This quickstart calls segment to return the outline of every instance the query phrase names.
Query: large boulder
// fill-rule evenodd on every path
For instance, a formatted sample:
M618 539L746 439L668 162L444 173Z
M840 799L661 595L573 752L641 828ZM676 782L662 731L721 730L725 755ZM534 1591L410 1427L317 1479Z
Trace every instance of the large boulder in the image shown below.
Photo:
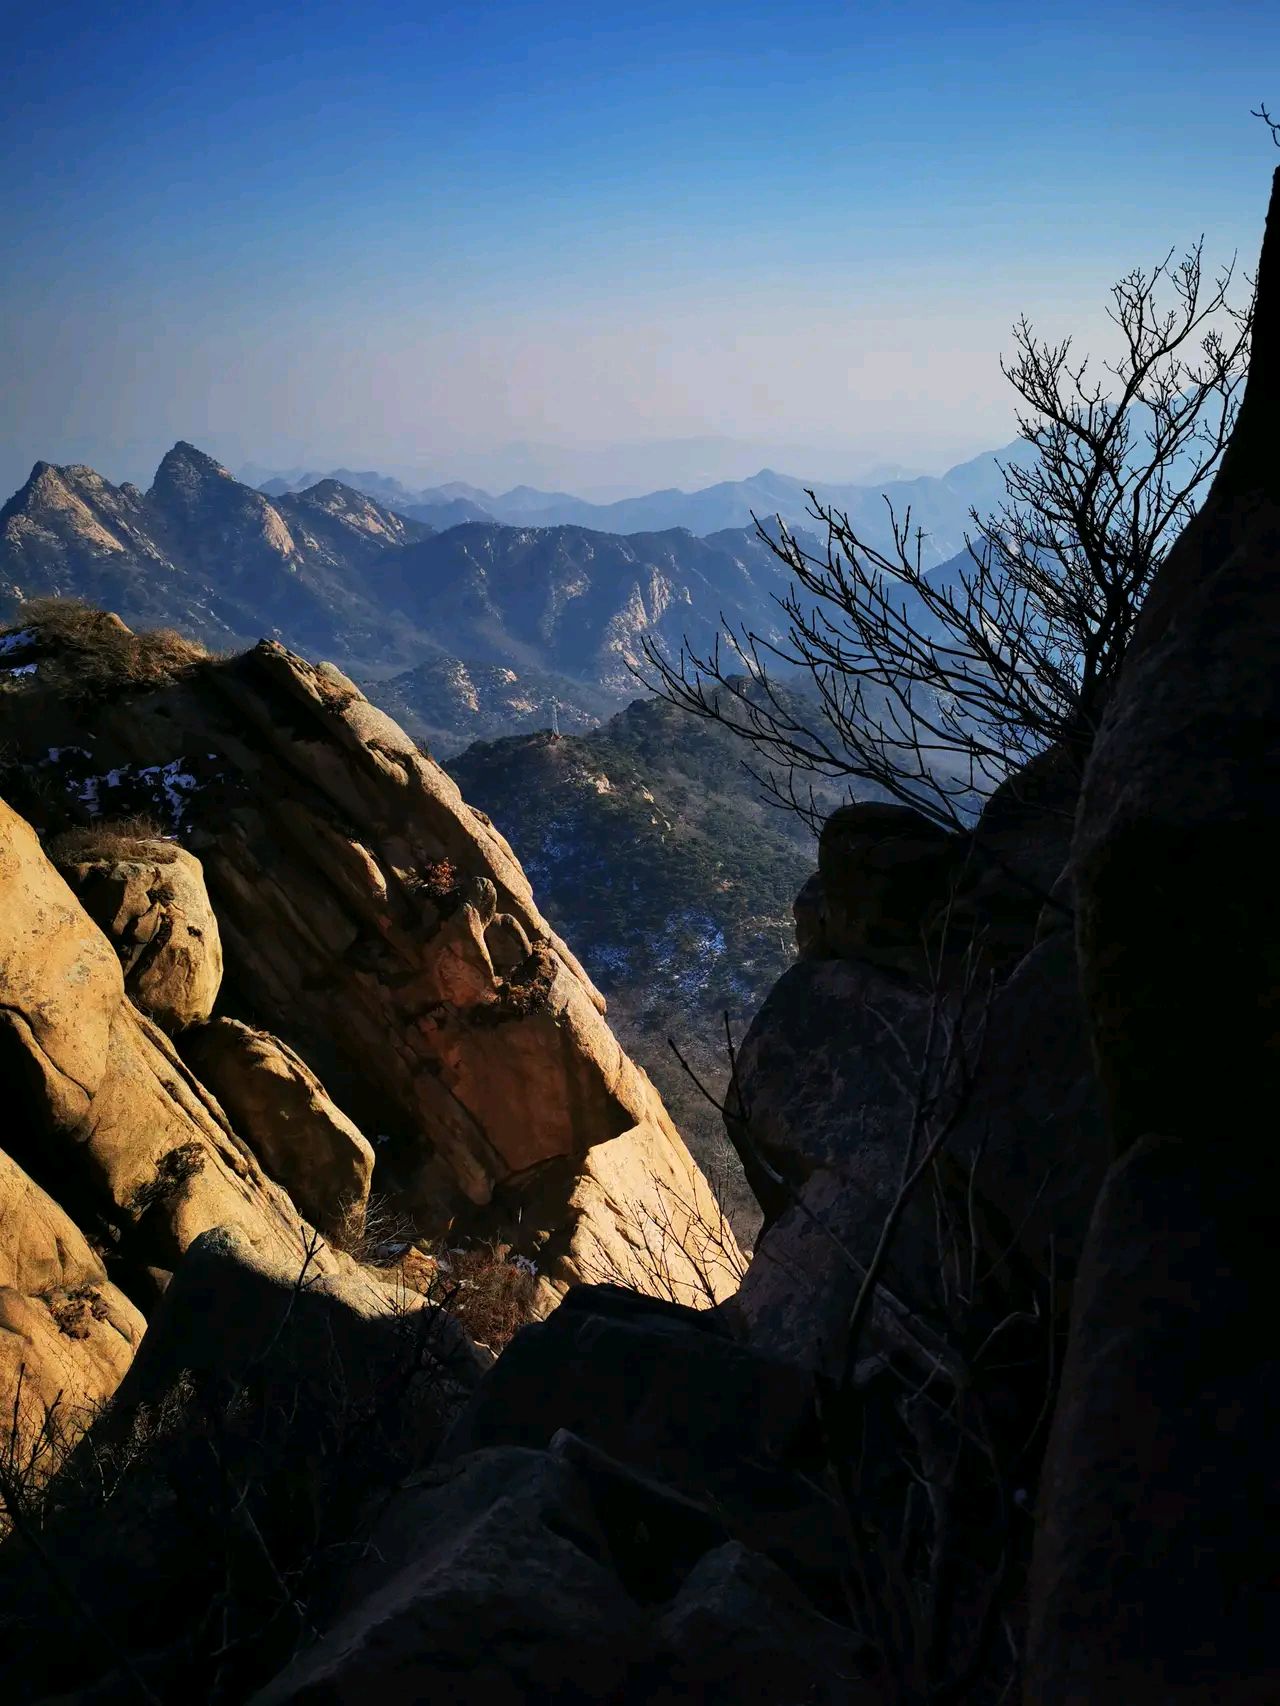
M950 833L915 809L899 804L863 801L837 808L824 823L819 842L819 867L794 902L800 958L847 958L902 972L923 983L954 981L972 952L999 978L1006 977L1034 942L1043 917L1072 919L1069 901L1055 890L1069 857L1071 832L1080 783L1077 762L1065 748L1054 746L1033 757L995 789L971 831Z
M948 936L958 946L972 942L1000 981L1009 976L1039 936L1073 924L1071 891L1064 881L1081 781L1077 756L1065 747L1051 747L1037 754L1008 777L991 795L966 841L964 864L949 907Z
M618 1532L600 1517L598 1485L584 1479L575 1460L525 1447L496 1447L472 1453L414 1477L389 1507L353 1577L345 1611L319 1642L255 1697L255 1706L280 1706L290 1701L420 1700L444 1690L462 1702L627 1701L659 1706L703 1698L719 1706L746 1701L775 1706L797 1701L872 1704L880 1694L865 1678L875 1663L865 1643L847 1627L820 1615L779 1567L737 1541L711 1543L682 1573L672 1592L662 1592L658 1577L624 1586L616 1572Z
M322 1232L344 1243L358 1237L363 1227L374 1163L373 1146L328 1096L318 1078L293 1050L272 1035L229 1018L220 1018L187 1034L182 1043L183 1057L220 1102L238 1134L247 1141L271 1178L286 1189L305 1217Z
M44 856L35 833L25 821L0 800L0 1041L6 1081L20 1099L28 1095L58 1126L71 1131L82 1125L107 1070L111 1033L124 995L123 974L114 952Z
M383 1576L323 1638L254 1698L255 1706L284 1706L288 1702L381 1702L395 1706L446 1696L462 1706L522 1706L537 1699L574 1705L624 1699L646 1652L646 1624L607 1564L607 1548L581 1484L568 1464L543 1452L505 1450L481 1452L428 1472L401 1494L370 1542Z
M899 1187L917 1083L929 1037L929 995L907 976L859 960L800 961L780 978L756 1016L737 1053L735 1077L728 1102L728 1128L765 1215L765 1239L757 1240L757 1257L774 1221L795 1212L796 1193L817 1174L825 1175L824 1198L836 1178L843 1205L835 1232L860 1262L868 1259ZM898 1265L903 1278L928 1267L925 1251L901 1249Z
M840 1379L847 1372L847 1323L884 1225L900 1190L920 1094L933 1095L944 1070L938 1038L954 1020L954 997L930 994L905 976L855 960L803 961L783 975L761 1008L739 1050L729 1129L766 1213L766 1227L730 1308L759 1347ZM1085 1027L1071 935L1054 929L970 1015L972 1034L962 1056L969 1083L945 1138L943 1158L961 1198L979 1204L996 1246L1022 1259L1033 1283L1065 1299L1107 1160L1107 1141ZM883 1287L911 1315L927 1316L938 1307L942 1264L932 1182L909 1202L882 1272ZM917 1142L926 1141L946 1118L946 1096ZM891 1309L880 1324L888 1330L902 1313Z
M1259 1703L1280 1698L1280 1590L1270 1558L1275 1501L1274 1420L1280 1400L1280 1361L1266 1303L1273 1277L1273 1241L1257 1208L1258 1176L1232 1156L1206 1152L1180 1138L1141 1139L1110 1171L1095 1210L1074 1294L1071 1335L1043 1480L1032 1599L1027 1699L1038 1703Z
M99 831L72 837L54 854L57 866L92 919L114 944L124 969L126 989L135 1004L169 1032L179 1031L210 1018L222 980L223 964L218 924L208 897L199 860L177 843Z
M1275 1152L1269 1117L1280 1099L1280 936L1274 879L1280 861L1280 489L1280 173L1276 177L1262 252L1248 389L1220 470L1203 507L1168 554L1146 600L1087 769L1074 846L1082 984L1116 1157L1094 1212L1072 1310L1071 1336L1050 1443L1032 1583L1026 1698L1040 1706L1145 1702L1258 1703L1280 1695L1280 1607L1272 1558L1280 1478L1265 1419L1275 1411L1279 1362L1273 1305Z
M416 1297L396 1294L378 1272L350 1263L322 1265L307 1251L295 1265L278 1249L257 1247L239 1227L216 1227L203 1232L186 1251L151 1319L144 1349L135 1359L116 1397L120 1412L155 1405L185 1376L229 1387L243 1382L247 1371L271 1360L273 1377L284 1383L296 1378L311 1386L309 1408L322 1404L333 1369L340 1369L350 1397L356 1390L381 1377L376 1370L395 1361L394 1347L410 1317L421 1317L412 1330L430 1334L433 1362L448 1374L452 1400L474 1387L486 1364L455 1320Z
M919 975L926 969L929 937L953 881L962 850L960 839L906 805L866 802L839 807L824 823L819 842L819 875L825 907L825 944L828 953Z
M729 1537L768 1555L824 1607L844 1604L839 1583L848 1558L842 1513L816 1480L821 1460L813 1381L792 1363L737 1343L715 1313L664 1304L607 1285L573 1288L549 1319L519 1332L453 1426L441 1450L445 1459L494 1446L553 1447L557 1439L598 1494L598 1511L638 1509L638 1517L614 1531L616 1551L628 1549L637 1519L656 1529L681 1527L696 1552ZM687 1502L683 1516L643 1488L657 1482ZM646 1496L654 1499L652 1515L644 1512ZM630 1499L620 1496L629 1478Z
M308 1236L296 1209L228 1124L220 1108L181 1060L169 1038L125 997L121 968L112 949L45 855L31 827L0 801L0 1060L11 1095L6 1150L81 1226L92 1222L121 1261L135 1269L171 1270L189 1243L210 1226L234 1224L259 1248L274 1247L288 1263L300 1259ZM341 1264L326 1246L314 1258L324 1272Z
M697 1700L711 1706L742 1706L746 1702L804 1701L811 1706L876 1706L884 1697L866 1674L874 1665L866 1644L848 1628L818 1614L779 1567L736 1541L707 1552L690 1572L657 1624L657 1636L666 1674L650 1696L653 1706Z

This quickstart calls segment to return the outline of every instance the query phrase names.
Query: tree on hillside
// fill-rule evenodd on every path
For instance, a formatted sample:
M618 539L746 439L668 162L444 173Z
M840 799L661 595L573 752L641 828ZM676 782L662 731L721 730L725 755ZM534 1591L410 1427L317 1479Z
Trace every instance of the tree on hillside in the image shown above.
M923 534L889 505L892 545L882 550L859 535L846 514L809 494L811 515L826 529L825 555L808 550L778 517L756 530L791 572L790 590L779 601L789 627L782 643L743 628L702 656L686 645L674 661L646 639L646 683L676 705L731 727L754 748L765 796L818 823L817 780L911 804L948 828L963 827L992 789L1036 754L1054 746L1082 765L1152 577L1216 467L1235 421L1246 369L1254 303L1233 301L1234 261L1212 279L1203 270L1201 240L1176 264L1172 252L1148 272L1137 268L1113 286L1108 313L1118 332L1119 356L1095 370L1071 343L1040 340L1024 316L1013 329L1014 357L1000 366L1017 394L1021 454L1001 466L1006 498L992 514L973 512L966 553L942 572L924 565ZM808 687L809 713L796 710L796 679Z

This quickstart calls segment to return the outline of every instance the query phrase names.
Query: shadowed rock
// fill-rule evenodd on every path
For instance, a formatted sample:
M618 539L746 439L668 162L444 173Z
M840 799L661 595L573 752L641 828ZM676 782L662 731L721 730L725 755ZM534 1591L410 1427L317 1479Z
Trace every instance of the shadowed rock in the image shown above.
M1236 429L1205 505L1177 542L1155 578L1087 770L1074 848L1082 979L1116 1157L1095 1209L1073 1303L1071 1335L1046 1467L1032 1590L1026 1698L1038 1706L1125 1706L1148 1701L1233 1706L1280 1697L1280 1595L1272 1562L1278 1466L1266 1423L1276 1410L1278 1357L1273 1291L1275 1147L1270 1128L1280 1096L1280 936L1274 892L1280 853L1280 173L1276 177L1261 260L1251 370Z

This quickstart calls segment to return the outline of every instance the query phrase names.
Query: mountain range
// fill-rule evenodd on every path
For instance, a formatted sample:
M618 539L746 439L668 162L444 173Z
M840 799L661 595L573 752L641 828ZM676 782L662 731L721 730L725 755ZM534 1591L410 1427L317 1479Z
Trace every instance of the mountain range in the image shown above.
M0 510L0 609L14 610L27 599L70 594L117 612L130 626L171 626L217 650L236 649L268 635L330 658L367 686L416 733L454 751L472 738L551 724L557 701L570 727L588 727L635 695L631 670L646 636L677 650L686 635L699 647L713 642L722 620L777 633L785 570L753 528L728 529L704 539L677 528L622 536L567 524L519 527L473 521L439 531L334 478L273 497L235 480L225 468L190 444L180 442L163 458L150 489L113 485L90 468L37 463L25 485Z
M840 511L874 544L888 541L888 504L900 517L910 507L913 523L924 530L923 552L927 563L941 562L959 553L971 528L971 509L985 513L997 504L1005 492L1000 468L1027 455L1021 440L953 466L940 476L892 477L861 483L814 482L765 468L747 479L720 481L694 491L667 488L607 503L593 503L567 493L520 485L497 494L461 482L415 490L375 471L336 470L329 476L414 519L436 527L448 527L465 520L491 520L513 525L572 525L625 534L683 527L698 535L750 526L753 516L780 515L791 527L812 525L808 490ZM261 488L268 496L282 497L314 484L321 476L307 475L269 479Z
M565 491L601 505L640 493L674 486L689 491L741 477L746 469L770 466L798 470L810 479L868 484L915 477L930 464L904 464L894 447L834 443L704 434L700 436L561 444L525 441L477 448L458 441L432 450L415 445L409 461L386 455L319 459L314 452L305 461L267 465L251 460L235 469L241 481L259 487L279 478L283 489L300 489L315 482L326 470L368 468L371 462L410 491L458 486L462 496L503 492L520 485L550 492ZM961 430L951 441L954 462L978 445Z

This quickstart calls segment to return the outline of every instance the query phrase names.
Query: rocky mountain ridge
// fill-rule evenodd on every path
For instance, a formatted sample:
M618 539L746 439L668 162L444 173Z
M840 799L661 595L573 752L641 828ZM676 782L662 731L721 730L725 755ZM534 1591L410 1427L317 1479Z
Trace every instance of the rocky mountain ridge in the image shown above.
M179 444L164 458L150 491L112 486L90 469L37 464L29 481L0 511L0 608L15 612L23 600L54 595L85 598L140 626L168 626L216 650L240 648L264 634L333 659L357 675L420 735L455 751L470 738L552 723L551 699L562 702L571 725L586 726L632 698L643 636L677 650L686 632L705 645L726 620L774 633L780 621L774 598L786 581L774 554L748 528L703 540L678 530L627 538L571 527L510 527L474 522L437 532L332 479L271 498L234 480L225 469L190 445Z
M73 1370L85 1392L116 1390L79 1439L51 1435L47 1397L31 1448L62 1463L43 1484L24 1454L0 1454L2 1681L19 1706L203 1698L222 1706L416 1701L855 1706L1259 1706L1280 1696L1280 1595L1271 1561L1277 1495L1272 1108L1280 1095L1274 876L1280 844L1280 171L1262 248L1251 372L1235 431L1207 500L1158 569L1089 753L1050 747L994 792L971 829L952 832L896 802L850 802L829 815L796 909L797 953L738 1046L723 1115L765 1220L748 1265L708 1293L709 1262L734 1256L641 1079L607 1047L589 981L541 920L503 840L340 674L267 644L225 663L99 617L4 637L19 748L3 779L48 839L6 806L0 816L0 1046L18 1108L0 1177L29 1235L0 1237L6 1351L36 1362L42 1396ZM491 1360L430 1303L395 1312L327 1244L308 1283L309 1234L248 1133L268 1060L314 1121L326 1117L302 1056L248 1016L204 1038L240 1124L209 1094L179 1045L206 1025L198 962L213 933L190 867L123 823L112 846L55 823L136 805L140 793L200 859L222 952L282 1028L346 1061L345 1090L425 1115L400 1183L534 1244L546 1271L577 1278L606 1240L627 1265L622 1284L575 1284ZM641 1225L622 1206L665 1176L696 1212L674 1227L658 1190ZM292 1159L331 1153L344 1137L334 1122Z

